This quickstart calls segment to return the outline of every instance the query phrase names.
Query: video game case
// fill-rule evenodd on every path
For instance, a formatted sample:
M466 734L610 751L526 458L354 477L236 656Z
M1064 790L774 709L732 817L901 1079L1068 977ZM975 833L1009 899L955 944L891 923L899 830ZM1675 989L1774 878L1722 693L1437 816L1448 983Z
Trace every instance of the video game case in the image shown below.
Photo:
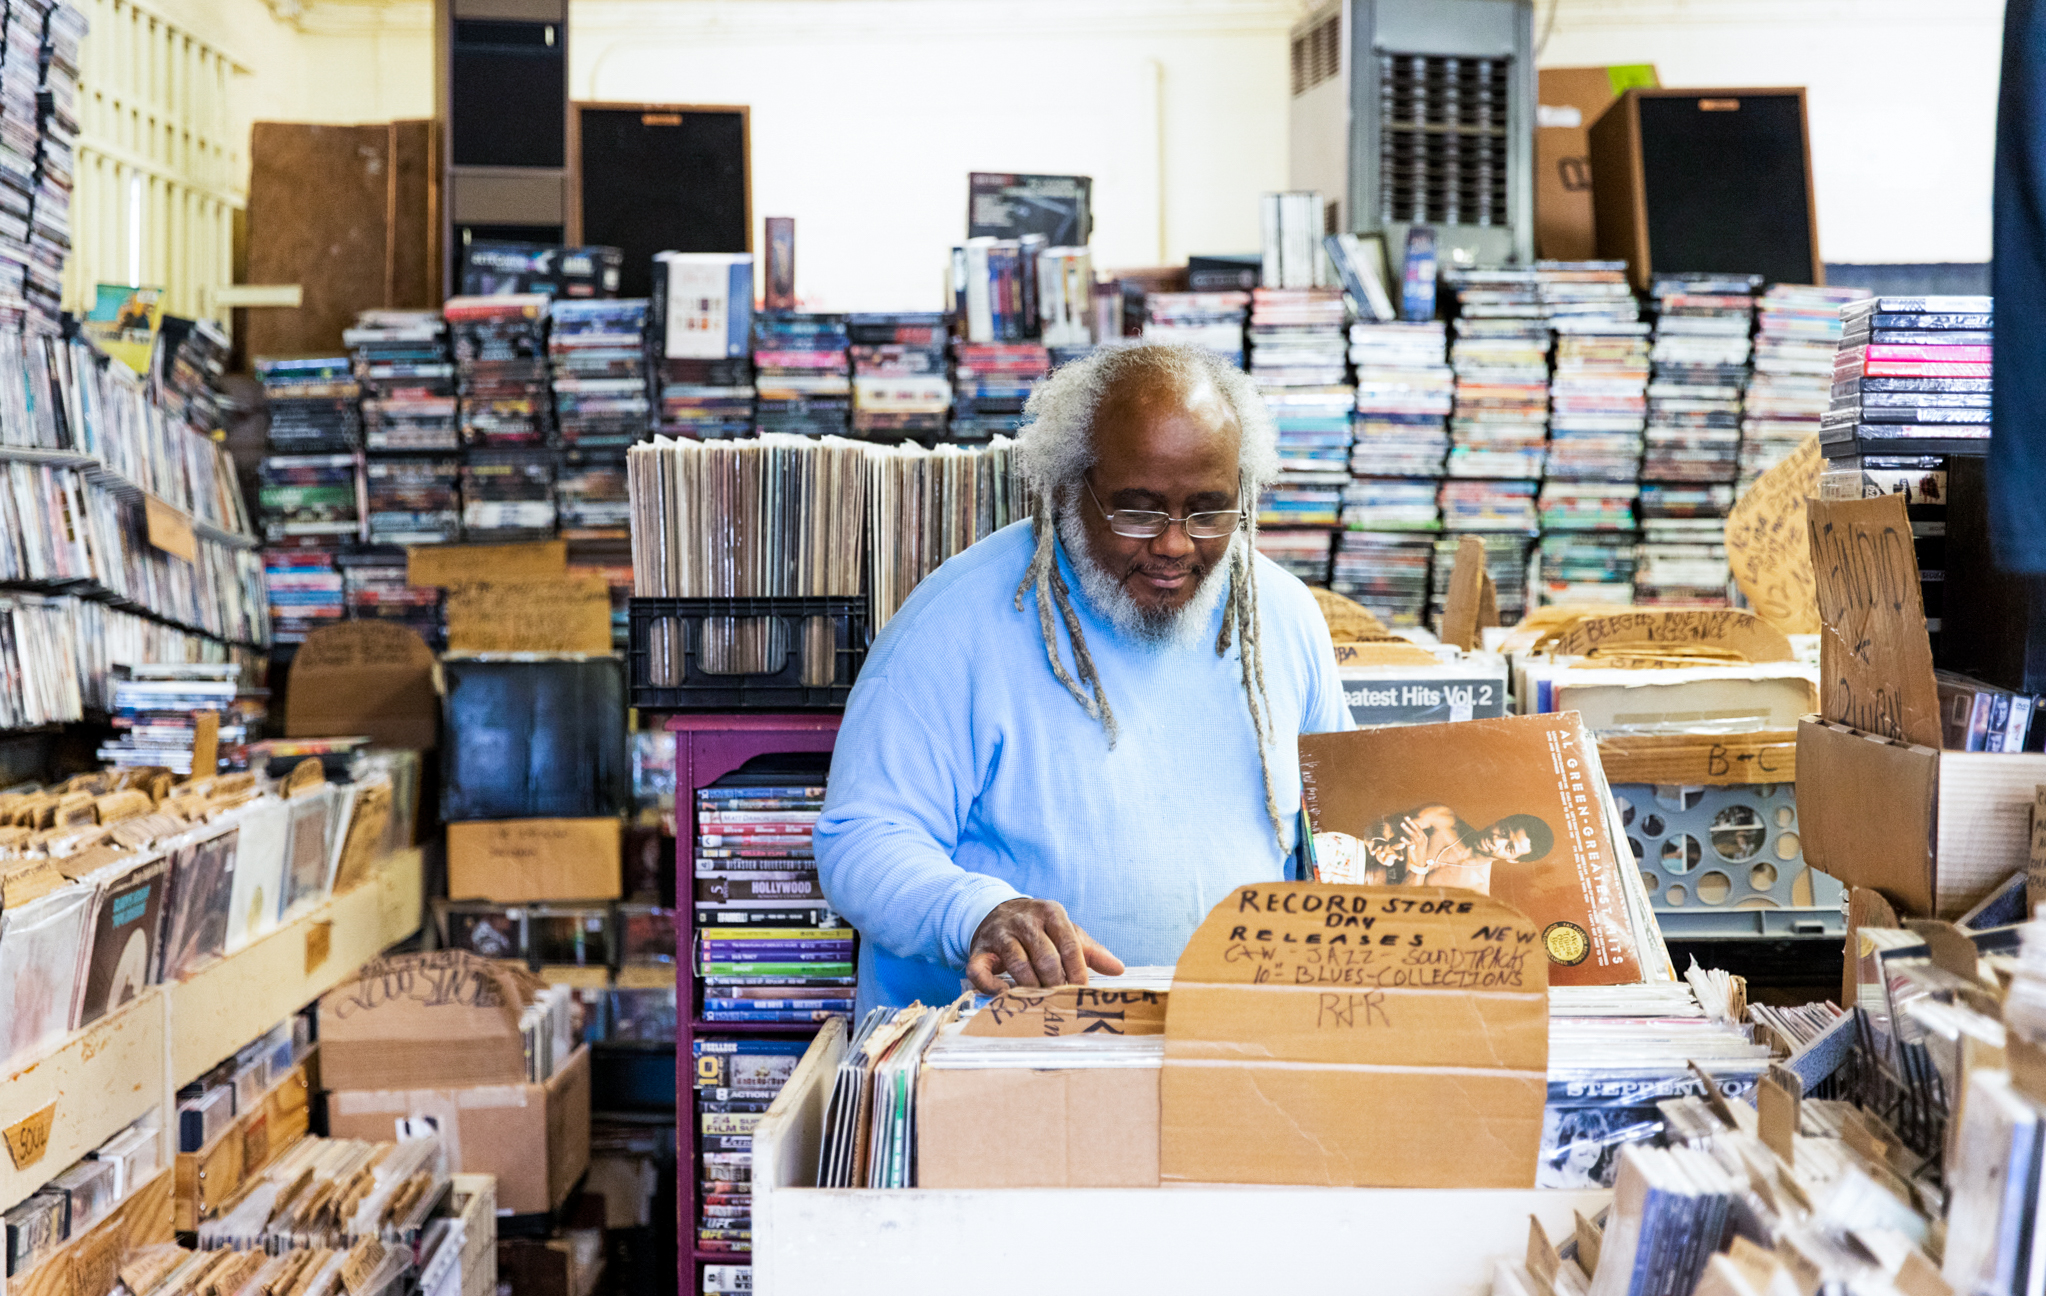
M1888 378L1876 377L1845 380L1832 385L1831 398L1837 400L1865 393L1886 392L1896 393L1909 392L1990 395L1993 391L1993 380L1978 378Z
M1862 321L1866 321L1866 327L1870 330L1993 330L1993 314L1985 310L1980 312L1874 312L1854 317L1855 322L1848 325L1844 331L1851 334Z
M1865 315L1922 315L1965 314L1987 316L1993 312L1993 297L1985 295L1936 295L1932 296L1898 296L1865 298L1843 306L1840 317L1844 320L1857 319Z

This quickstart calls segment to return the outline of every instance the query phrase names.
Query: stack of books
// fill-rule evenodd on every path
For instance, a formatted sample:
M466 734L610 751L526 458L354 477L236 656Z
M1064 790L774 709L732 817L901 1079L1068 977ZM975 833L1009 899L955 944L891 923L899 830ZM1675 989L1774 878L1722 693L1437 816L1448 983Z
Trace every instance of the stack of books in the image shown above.
M953 345L953 406L949 438L954 441L982 444L997 436L1014 437L1023 424L1023 409L1031 393L1051 372L1050 354L1044 346L1034 343L992 343L957 341Z
M488 448L545 446L549 438L551 405L546 339L550 299L542 294L509 294L493 296L451 298L442 308L450 330L460 404L460 437L466 446Z
M1205 348L1239 368L1245 367L1244 331L1252 295L1244 292L1190 292L1186 293L1149 293L1145 299L1146 318L1141 335L1147 341L1189 345Z
M855 313L848 317L853 390L852 431L862 439L892 441L914 439L928 446L944 436L954 393L946 370L951 318L943 313Z
M461 446L456 421L455 369L448 343L446 320L436 311L378 310L363 311L343 336L353 358L353 370L362 394L361 414L364 447L371 452L454 452Z
M742 437L751 431L755 396L750 363L753 266L751 254L661 253L655 259L653 292L648 315L658 392L658 428L664 434L702 439Z
M562 446L573 449L619 451L648 435L650 425L645 299L593 299L553 302L547 340L556 428Z
M1744 399L1738 483L1743 488L1817 432L1828 405L1834 355L1841 335L1840 308L1869 295L1867 289L1775 284L1760 299L1753 359L1753 375Z
M847 319L842 315L782 313L756 314L752 322L756 430L817 436L846 434L849 428L852 392Z

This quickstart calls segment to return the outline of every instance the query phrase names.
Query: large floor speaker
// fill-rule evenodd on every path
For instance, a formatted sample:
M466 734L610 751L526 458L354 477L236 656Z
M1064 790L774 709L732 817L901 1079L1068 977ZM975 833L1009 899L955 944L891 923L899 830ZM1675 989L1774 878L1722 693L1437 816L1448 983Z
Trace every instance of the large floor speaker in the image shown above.
M661 251L737 253L751 251L750 177L748 115L745 107L696 107L669 105L576 104L573 113L574 132L568 237L572 243L617 247L624 253L620 295L629 298L650 295L652 258Z
M1634 285L1645 289L1654 275L1680 273L1760 274L1767 282L1823 283L1810 164L1804 89L1634 89L1627 91L1591 126L1590 141L1598 256L1627 260Z

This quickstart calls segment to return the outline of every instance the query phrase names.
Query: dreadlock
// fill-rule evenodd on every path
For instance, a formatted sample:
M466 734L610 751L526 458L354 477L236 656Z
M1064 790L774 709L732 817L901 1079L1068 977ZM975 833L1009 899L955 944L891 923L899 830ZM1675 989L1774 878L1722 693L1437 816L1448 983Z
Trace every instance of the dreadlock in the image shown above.
M1256 504L1260 488L1276 471L1275 433L1269 414L1245 375L1202 350L1181 346L1145 344L1109 347L1061 368L1030 397L1016 464L1032 488L1033 555L1014 597L1019 612L1026 594L1034 592L1040 630L1051 671L1089 716L1101 723L1112 749L1118 738L1117 723L1057 561L1060 509L1075 506L1078 475L1093 463L1092 422L1104 398L1118 380L1141 372L1172 379L1183 391L1203 380L1213 383L1233 412L1240 428L1239 495L1246 521L1231 541L1227 557L1229 585L1215 651L1220 658L1237 642L1246 704L1259 755L1267 815L1280 851L1285 852L1283 820L1278 809L1268 750L1276 738L1265 682L1255 564ZM1062 622L1073 647L1074 669L1068 671L1058 645L1057 623Z

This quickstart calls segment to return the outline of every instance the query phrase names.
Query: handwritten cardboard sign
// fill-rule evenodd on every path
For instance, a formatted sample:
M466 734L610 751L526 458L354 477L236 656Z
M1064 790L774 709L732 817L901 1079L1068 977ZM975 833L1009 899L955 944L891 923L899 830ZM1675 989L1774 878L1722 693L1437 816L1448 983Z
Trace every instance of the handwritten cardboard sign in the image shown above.
M1160 1134L1160 1181L1394 1187L1530 1187L1534 1183L1546 1090L1548 965L1538 927L1512 907L1477 893L1441 888L1282 883L1238 887L1208 915L1179 960L1167 1009Z
M1816 433L1806 438L1790 456L1760 476L1732 507L1725 526L1725 542L1731 571L1751 606L1767 622L1787 634L1817 633L1819 622L1807 522L1806 499L1815 495L1823 462Z
M2035 911L2042 902L2046 902L2046 785L2036 785L2032 819L2026 882L2028 912Z
M24 1170L40 1161L47 1151L54 1120L56 1105L54 1101L0 1131L15 1170Z
M393 622L361 619L311 631L294 658L289 684L286 737L300 738L369 735L380 746L425 750L435 746L440 706L434 654L416 632Z
M531 581L489 581L452 586L447 597L448 647L451 652L550 652L608 654L612 649L611 609L608 583L600 574Z
M193 524L188 516L173 506L153 495L144 494L146 536L150 544L161 551L189 563L197 562L197 541Z
M1163 1033L1168 992L1148 990L1100 989L1083 986L1066 986L1053 988L1017 987L995 997L961 1029L964 1034L977 1036L1051 1038L1085 1034L1154 1035Z
M461 584L487 581L556 579L567 575L566 541L553 540L499 545L433 545L407 548L407 583L411 585L448 587Z
M1810 501L1808 526L1821 620L1821 706L1824 719L1882 737L1937 749L1943 744L1939 705L1911 528L1902 496L1842 501L1817 499Z
M1695 645L1726 650L1754 663L1795 660L1795 655L1784 633L1749 612L1735 609L1668 609L1631 611L1578 618L1544 646L1558 656L1588 656L1596 650L1635 645Z

